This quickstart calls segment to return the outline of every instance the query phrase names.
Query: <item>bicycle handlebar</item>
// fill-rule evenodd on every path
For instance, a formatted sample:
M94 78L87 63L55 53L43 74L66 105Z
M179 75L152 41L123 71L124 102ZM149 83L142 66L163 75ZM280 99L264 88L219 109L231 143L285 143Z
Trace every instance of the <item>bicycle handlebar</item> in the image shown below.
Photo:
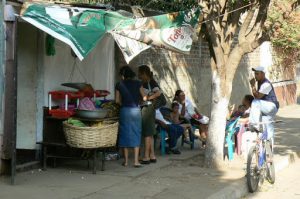
M272 121L261 122L255 123L250 123L250 125L260 125L274 123L284 123L283 120L275 120L277 121L272 120Z

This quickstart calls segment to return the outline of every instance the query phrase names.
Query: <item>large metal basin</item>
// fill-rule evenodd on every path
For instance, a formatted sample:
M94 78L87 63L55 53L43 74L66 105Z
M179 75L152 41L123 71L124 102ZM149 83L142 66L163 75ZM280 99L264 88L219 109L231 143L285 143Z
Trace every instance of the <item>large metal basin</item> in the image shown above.
M81 118L96 119L101 119L106 117L108 113L108 111L104 109L90 110L78 110L78 109L74 112L76 112L76 116Z
M81 90L87 86L88 84L89 86L89 84L81 82L76 82L78 83L63 83L60 85L64 86L76 89Z

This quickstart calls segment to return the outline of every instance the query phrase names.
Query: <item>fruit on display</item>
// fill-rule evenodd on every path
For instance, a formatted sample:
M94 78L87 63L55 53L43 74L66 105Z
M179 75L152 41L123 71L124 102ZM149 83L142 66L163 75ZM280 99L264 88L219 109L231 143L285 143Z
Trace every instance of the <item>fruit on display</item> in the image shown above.
M101 108L108 110L108 117L118 117L119 115L120 110L120 106L116 103L113 101L108 101L110 102L106 102L101 104Z
M92 124L91 123L91 127L103 127L103 122L96 122Z
M79 127L86 127L86 125L82 122L79 120L71 118L69 118L67 122L72 125Z

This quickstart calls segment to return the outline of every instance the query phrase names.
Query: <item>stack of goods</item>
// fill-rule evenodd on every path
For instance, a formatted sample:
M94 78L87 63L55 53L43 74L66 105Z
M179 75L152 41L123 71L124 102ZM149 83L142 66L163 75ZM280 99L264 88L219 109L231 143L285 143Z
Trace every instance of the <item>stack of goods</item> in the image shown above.
M87 125L81 121L76 119L71 118L70 117L67 121L68 124L79 127L86 127Z
M108 110L108 117L118 117L119 115L120 110L120 106L116 103L113 101L107 101L109 102L105 102L101 104L101 108Z

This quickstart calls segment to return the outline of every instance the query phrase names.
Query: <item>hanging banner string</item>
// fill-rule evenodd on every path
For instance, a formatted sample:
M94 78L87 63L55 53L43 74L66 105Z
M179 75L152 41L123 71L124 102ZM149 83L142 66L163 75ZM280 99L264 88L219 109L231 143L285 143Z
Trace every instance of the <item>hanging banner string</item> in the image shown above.
M228 12L229 13L225 13L228 14L229 14L240 10L250 6L254 4L255 3L251 3L249 4L248 4L239 8L233 10ZM224 16L225 14L220 14L222 15L219 15L213 18L205 20L200 23L201 24L211 21L220 17Z

